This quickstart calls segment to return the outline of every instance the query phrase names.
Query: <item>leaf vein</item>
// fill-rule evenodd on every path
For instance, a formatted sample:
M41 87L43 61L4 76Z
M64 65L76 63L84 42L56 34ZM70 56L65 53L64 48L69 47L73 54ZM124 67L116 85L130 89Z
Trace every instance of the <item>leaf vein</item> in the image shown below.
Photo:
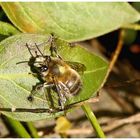
M108 67L104 66L106 67L102 67L94 70L89 71L85 71L84 74L94 73L95 72L106 69Z
M39 30L44 31L37 23L37 22L34 21L31 16L29 16L29 15L26 11L24 7L20 4L20 6L23 10L23 12L27 15L28 19L29 17L30 19L32 22Z
M16 107L5 98L0 94L0 98L1 98L6 101L10 106L11 104L11 107Z

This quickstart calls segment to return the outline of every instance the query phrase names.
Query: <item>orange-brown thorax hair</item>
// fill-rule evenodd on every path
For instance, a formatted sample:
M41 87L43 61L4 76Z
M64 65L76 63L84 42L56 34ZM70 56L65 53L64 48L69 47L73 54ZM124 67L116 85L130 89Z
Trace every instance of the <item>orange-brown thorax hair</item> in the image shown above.
M67 63L62 60L61 60L58 58L51 58L51 60L52 61L48 62L48 71L42 73L44 78L46 79L43 79L49 81L47 82L52 82L52 77L54 77L58 79L56 80L61 80L61 81L65 80L66 77L69 76L69 70L72 68L68 65L67 64Z
M44 72L42 72L42 78L43 80L48 82L49 83L55 84L54 83L54 79L55 77L55 82L57 82L57 84L63 83L69 90L71 94L75 95L76 94L81 90L82 86L82 82L80 78L80 76L77 71L76 71L69 66L66 62L58 58L54 58L54 56L49 63L48 61L47 67L48 65L48 70Z

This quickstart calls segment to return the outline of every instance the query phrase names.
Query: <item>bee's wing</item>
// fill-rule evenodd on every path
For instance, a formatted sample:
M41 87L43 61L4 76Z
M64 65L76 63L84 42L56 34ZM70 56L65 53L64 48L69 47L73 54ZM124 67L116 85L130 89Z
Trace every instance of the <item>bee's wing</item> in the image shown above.
M82 72L82 75L85 70L86 72L86 66L84 64L77 62L65 61L71 68L75 70L79 73L81 74Z

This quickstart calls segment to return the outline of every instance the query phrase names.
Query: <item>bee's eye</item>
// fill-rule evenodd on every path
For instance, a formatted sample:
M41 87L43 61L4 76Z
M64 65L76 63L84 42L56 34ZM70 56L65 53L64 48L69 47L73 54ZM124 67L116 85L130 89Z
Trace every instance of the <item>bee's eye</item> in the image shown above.
M41 68L41 72L44 72L48 70L48 67L46 66L42 66Z

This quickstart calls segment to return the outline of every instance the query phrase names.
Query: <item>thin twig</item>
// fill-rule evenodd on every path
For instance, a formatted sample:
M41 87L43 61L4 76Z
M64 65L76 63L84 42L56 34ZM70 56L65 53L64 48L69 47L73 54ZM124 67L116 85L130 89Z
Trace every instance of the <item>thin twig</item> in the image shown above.
M84 135L88 135L93 134L93 130L90 128L75 128L77 129L72 129L68 130L65 132L67 136L68 135L82 135L80 134Z
M120 30L119 39L117 46L117 47L110 62L109 66L105 80L106 81L115 64L115 62L116 62L121 51L123 46L125 33L125 30ZM109 94L116 102L122 109L123 110L128 111L126 112L131 112L132 114L133 110L132 107L128 104L124 104L127 102L121 98L120 98L112 92L111 93L111 89L109 93L108 91ZM123 84L127 84L131 82L129 81L128 81ZM118 86L117 84L116 88Z
M106 82L108 77L114 66L116 61L117 61L119 55L122 49L124 41L125 30L120 30L119 39L117 46L117 47L110 62L108 70L106 76L104 80L104 82L103 82L101 87L103 87L105 82Z
M107 89L107 91L111 97L111 98L115 100L115 101L121 108L121 109L123 112L132 113L134 112L134 108L125 100L123 100L125 99L119 96L119 95L115 93L115 91L111 89Z
M125 31L123 30L121 30L119 35L119 39L116 50L115 51L112 58L111 63L110 61L109 67L107 72L107 76L105 77L108 77L114 66L116 61L117 61L119 55L121 51L123 46L124 40Z
M140 113L133 115L127 118L122 119L108 122L108 125L103 128L104 132L107 132L112 131L112 130L117 128L123 125L133 123L140 123Z
M111 131L123 125L133 123L140 123L140 113L133 115L127 118L116 120L112 119L112 121L108 121L106 126L101 126L103 127L103 131L106 132L106 133ZM81 134L85 135L89 135L93 133L93 130L92 129L88 127L89 128L82 128L70 129L65 132L67 135L81 135Z
M107 88L115 88L127 86L134 83L138 83L139 82L140 84L140 79L139 78L137 79L129 80L125 81L115 84L116 83L112 84L105 84L104 87Z

